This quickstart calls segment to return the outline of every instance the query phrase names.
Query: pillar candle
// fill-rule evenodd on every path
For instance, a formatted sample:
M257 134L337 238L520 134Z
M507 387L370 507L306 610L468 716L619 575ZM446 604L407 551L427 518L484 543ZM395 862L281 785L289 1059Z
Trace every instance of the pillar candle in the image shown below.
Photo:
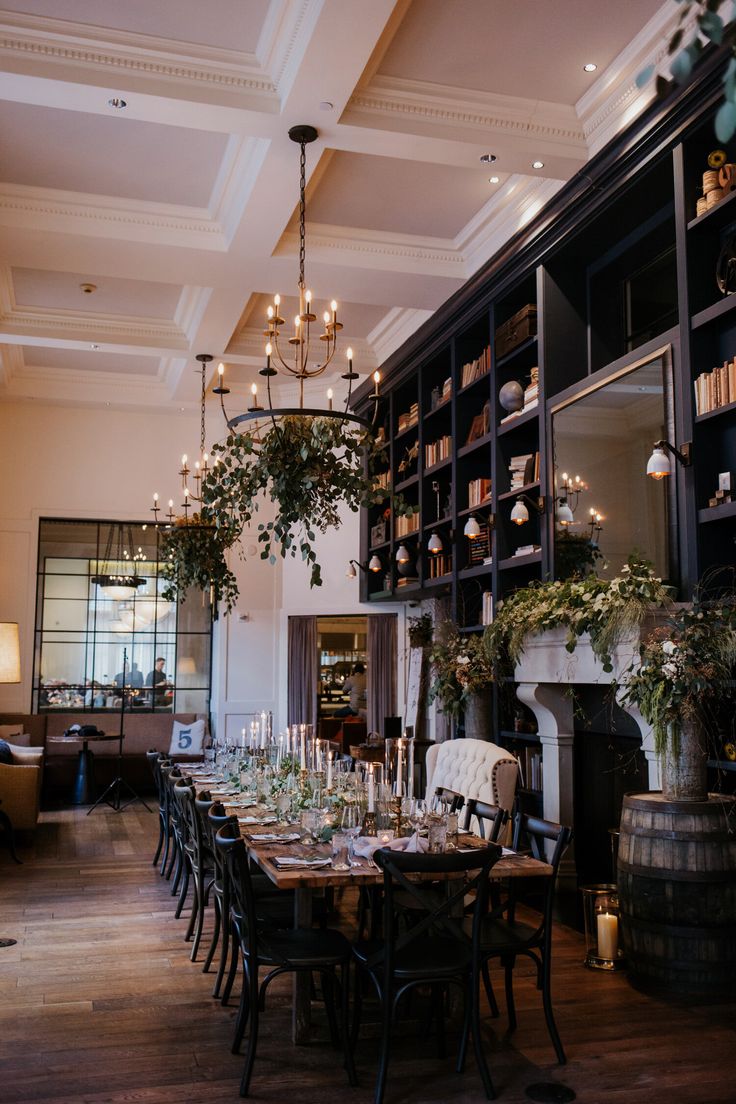
M280 766L282 761L283 755L284 737L283 733L279 735L278 744L277 765Z
M367 811L371 813L375 812L375 785L373 764L369 764L368 769L368 804Z
M260 744L261 748L266 748L266 714L263 710L260 715Z
M300 768L303 772L307 769L306 756L306 733L305 728L302 724L300 734Z
M396 781L397 789L401 787L403 780L403 750L404 740L400 737L397 741L397 766Z
M597 941L598 957L608 960L616 960L618 951L618 919L615 914L607 913L597 913Z
M328 790L332 790L333 770L333 763L334 753L329 750L327 757L327 767L326 786Z
M407 792L407 796L412 799L414 795L414 739L412 738L408 740L408 769Z

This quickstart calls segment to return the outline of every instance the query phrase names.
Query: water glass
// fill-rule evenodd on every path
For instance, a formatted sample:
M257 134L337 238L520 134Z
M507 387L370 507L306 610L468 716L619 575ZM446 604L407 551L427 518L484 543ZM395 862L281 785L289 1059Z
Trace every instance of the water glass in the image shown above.
M288 823L291 809L292 798L290 793L285 789L278 792L275 802L278 818L280 823Z
M458 836L459 820L457 812L449 812L446 817L446 827L447 831L446 844L447 851L456 851L458 847Z
M332 869L338 871L348 871L351 867L351 856L352 840L349 834L345 832L340 831L333 834L332 841L332 859L331 861Z
M318 842L320 831L322 824L322 815L320 809L311 808L302 810L301 821L301 826L304 834L303 838L303 842L312 844Z

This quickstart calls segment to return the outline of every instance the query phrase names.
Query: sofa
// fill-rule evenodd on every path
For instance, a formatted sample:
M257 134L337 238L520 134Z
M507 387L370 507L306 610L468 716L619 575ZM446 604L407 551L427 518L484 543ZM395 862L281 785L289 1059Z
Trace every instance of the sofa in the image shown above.
M23 743L44 750L43 798L67 796L72 789L77 768L78 749L82 744L55 743L52 738L60 736L74 724L91 724L108 734L118 733L120 725L120 713L105 713L60 712L35 715L29 714L0 714L0 725L20 725L27 736ZM154 784L146 758L146 751L153 749L168 753L174 720L188 725L203 717L207 721L206 715L191 713L130 712L124 716L123 766L122 773L125 780L139 792L153 793ZM117 772L118 741L109 741L89 744L95 758L95 772L98 788L103 789L113 780ZM17 744L21 741L7 735L8 742ZM176 756L185 762L188 757Z
M518 778L518 761L510 752L488 741L466 738L432 745L427 749L426 762L427 785L426 790L427 799L431 797L438 788L445 788L464 795L465 799L474 798L512 811Z
M8 743L12 756L12 764L0 763L0 808L10 818L14 831L35 830L40 808L43 768L43 749L18 746Z

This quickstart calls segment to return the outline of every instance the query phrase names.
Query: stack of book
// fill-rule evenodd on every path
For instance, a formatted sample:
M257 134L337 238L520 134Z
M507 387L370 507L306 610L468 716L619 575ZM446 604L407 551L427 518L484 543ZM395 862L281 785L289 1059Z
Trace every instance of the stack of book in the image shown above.
M541 792L543 788L542 751L537 748L532 747L523 749L523 775L526 788Z
M432 555L429 559L429 578L439 578L452 572L452 558L450 554L442 553Z
M403 515L395 517L395 535L397 539L407 536L418 531L419 527L419 520L420 516L418 512L409 516Z
M490 371L490 347L489 345L479 357L474 360L463 365L461 371L461 387L465 387Z
M539 398L539 367L532 367L530 375L530 381L524 389L524 404L522 408L516 411L512 411L501 419L500 424L503 425L517 418L538 406Z
M493 596L491 591L484 591L482 595L482 614L481 621L482 625L490 625L493 620Z
M522 454L511 458L509 465L510 482L509 491L519 490L526 485L536 482L539 478L539 452L528 454Z
M485 504L491 499L492 489L492 482L490 478L476 478L468 482L468 508L470 509Z
M417 424L418 420L418 403L416 402L411 404L409 411L405 413L400 414L398 418L398 432L402 432Z
M445 435L434 442L425 445L425 467L429 468L440 462L449 458L451 454L452 443L452 439L449 435Z
M530 555L541 551L541 546L538 544L526 544L518 547L514 552L512 557L520 557Z
M708 372L701 373L694 382L696 414L699 415L707 413L736 401L736 356L730 362L726 361L721 367L717 367Z
M375 486L377 489L388 490L391 484L391 472L388 471L375 474Z

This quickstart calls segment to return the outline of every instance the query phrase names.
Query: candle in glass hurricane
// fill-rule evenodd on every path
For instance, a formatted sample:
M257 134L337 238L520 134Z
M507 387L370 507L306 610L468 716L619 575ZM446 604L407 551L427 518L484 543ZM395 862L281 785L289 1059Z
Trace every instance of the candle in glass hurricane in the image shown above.
M602 912L597 914L596 920L597 928L597 944L599 957L610 961L615 961L618 954L618 917L611 913Z

